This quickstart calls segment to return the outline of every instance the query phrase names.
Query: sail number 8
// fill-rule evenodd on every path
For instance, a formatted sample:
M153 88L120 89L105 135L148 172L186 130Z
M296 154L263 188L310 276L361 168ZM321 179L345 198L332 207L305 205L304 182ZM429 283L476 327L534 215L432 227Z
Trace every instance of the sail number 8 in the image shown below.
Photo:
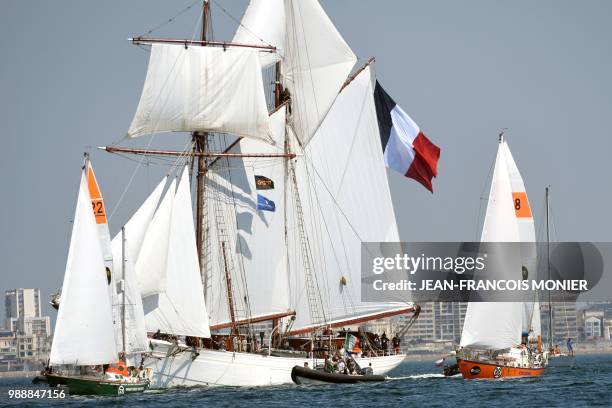
M513 205L515 212L516 218L531 218L532 214L527 197L525 192L512 192Z

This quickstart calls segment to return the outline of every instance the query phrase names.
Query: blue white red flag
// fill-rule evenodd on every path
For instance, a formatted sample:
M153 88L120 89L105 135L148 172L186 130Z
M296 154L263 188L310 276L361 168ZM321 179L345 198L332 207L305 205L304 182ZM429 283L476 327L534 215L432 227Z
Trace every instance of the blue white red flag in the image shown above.
M433 193L432 178L437 176L437 165L441 150L429 140L422 132L419 127L386 92L377 81L374 96L381 140L386 166L406 176L415 179Z

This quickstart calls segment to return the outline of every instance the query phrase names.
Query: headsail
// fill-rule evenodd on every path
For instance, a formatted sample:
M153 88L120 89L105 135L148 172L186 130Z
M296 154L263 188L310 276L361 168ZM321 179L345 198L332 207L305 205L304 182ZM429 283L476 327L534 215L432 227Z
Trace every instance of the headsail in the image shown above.
M84 365L105 364L115 361L117 357L112 311L102 250L100 245L96 223L90 202L89 190L87 186L87 176L83 170L81 179L62 290L62 299L58 314L50 356L50 365L73 364Z
M137 110L128 132L128 137L136 137L145 134L164 132L185 132L202 131L230 133L238 136L270 141L268 116L262 80L261 67L257 50L245 48L233 47L226 49L219 48L161 44L153 44L145 84Z
M158 330L164 333L201 337L210 337L210 333L198 260L195 238L195 232L189 184L188 168L185 167L174 198L165 267L166 288L162 293L144 298L145 319L147 330L154 332ZM174 190L172 187L166 194L173 194Z
M163 292L166 288L166 268L172 216L176 183L173 179L160 205L148 226L145 234L140 252L136 261L136 272L141 292L142 297L145 297Z

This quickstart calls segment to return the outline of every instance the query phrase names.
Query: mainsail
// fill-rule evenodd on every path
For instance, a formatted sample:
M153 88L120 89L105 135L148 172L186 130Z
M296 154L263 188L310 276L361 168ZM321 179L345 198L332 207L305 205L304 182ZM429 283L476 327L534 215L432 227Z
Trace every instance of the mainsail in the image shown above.
M166 261L163 265L166 284L163 292L143 298L146 327L148 331L153 332L159 330L164 333L201 337L210 337L210 333L198 260L195 238L195 232L189 184L188 168L185 167L175 194L171 212L171 220L168 241ZM164 198L174 194L174 180ZM160 208L164 205L163 201Z
M103 254L98 236L96 222L90 202L90 194L87 184L87 176L84 170L81 177L66 268L63 282L61 304L58 314L50 356L50 365L72 364L85 365L105 364L115 361L117 357L111 302L109 294Z
M481 241L492 243L523 242L531 243L535 241L535 234L533 228L533 219L529 209L529 217L522 217L521 208L529 208L523 181L505 141L502 136L499 144L482 234ZM478 347L490 349L504 349L520 344L522 331L527 327L532 327L534 332L539 336L539 308L536 302L470 302L468 305L460 344L464 347ZM523 279L523 269L527 268L524 263L530 264L536 260L534 254L530 251L519 256L524 262L504 266L503 271L511 271L512 276L505 276L504 279ZM535 265L532 269L535 273Z
M526 271L527 275L522 278L529 281L535 276L537 267L537 251L534 221L530 205L523 180L510 151L507 142L504 141L503 146L505 151L512 192L512 200L519 232L520 240L523 244L521 247L522 252L521 255L523 262L522 268ZM540 309L536 292L534 302L523 302L522 332L529 334L530 339L535 340L541 335Z
M207 240L209 244L208 267L205 273L207 306L211 325L222 325L231 322L225 268L231 277L231 284L234 297L236 320L255 319L259 317L287 313L290 308L287 268L287 247L285 241L285 182L286 164L279 160L257 161L231 158L216 160L207 174L207 208L210 219ZM284 147L286 110L284 106L270 116L271 127L275 145L266 145L253 140L243 139L227 151L231 153L273 153ZM258 192L276 203L276 212L257 211L257 198ZM274 183L274 189L258 190L255 181L255 176L265 176ZM226 246L224 255L222 246L224 242Z
M148 70L140 102L128 132L129 137L162 132L222 132L269 141L269 126L258 51L252 49L233 47L226 49L219 48L162 44L153 44Z
M300 195L306 234L313 264L314 289L320 293L319 316L312 316L315 309L306 302L308 288L300 248L300 239L295 232L288 242L291 258L291 298L295 300L296 320L292 330L297 331L321 322L321 317L328 323L352 320L378 313L405 310L407 303L382 303L361 301L361 242L376 241L399 242L399 236L386 172L380 147L380 140L373 96L373 78L371 68L367 67L352 80L338 96L329 113L305 149L301 149L295 137L291 141L291 149L299 154L294 164L296 183L292 187L291 196ZM295 199L288 206L288 231L298 231L300 221Z

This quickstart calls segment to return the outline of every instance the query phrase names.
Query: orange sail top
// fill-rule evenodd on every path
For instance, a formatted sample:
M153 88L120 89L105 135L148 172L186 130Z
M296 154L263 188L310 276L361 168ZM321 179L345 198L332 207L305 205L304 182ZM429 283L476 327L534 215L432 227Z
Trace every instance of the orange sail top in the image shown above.
M106 224L107 220L105 208L103 199L92 167L90 162L88 162L87 167L87 175L88 187L93 210L97 224Z

